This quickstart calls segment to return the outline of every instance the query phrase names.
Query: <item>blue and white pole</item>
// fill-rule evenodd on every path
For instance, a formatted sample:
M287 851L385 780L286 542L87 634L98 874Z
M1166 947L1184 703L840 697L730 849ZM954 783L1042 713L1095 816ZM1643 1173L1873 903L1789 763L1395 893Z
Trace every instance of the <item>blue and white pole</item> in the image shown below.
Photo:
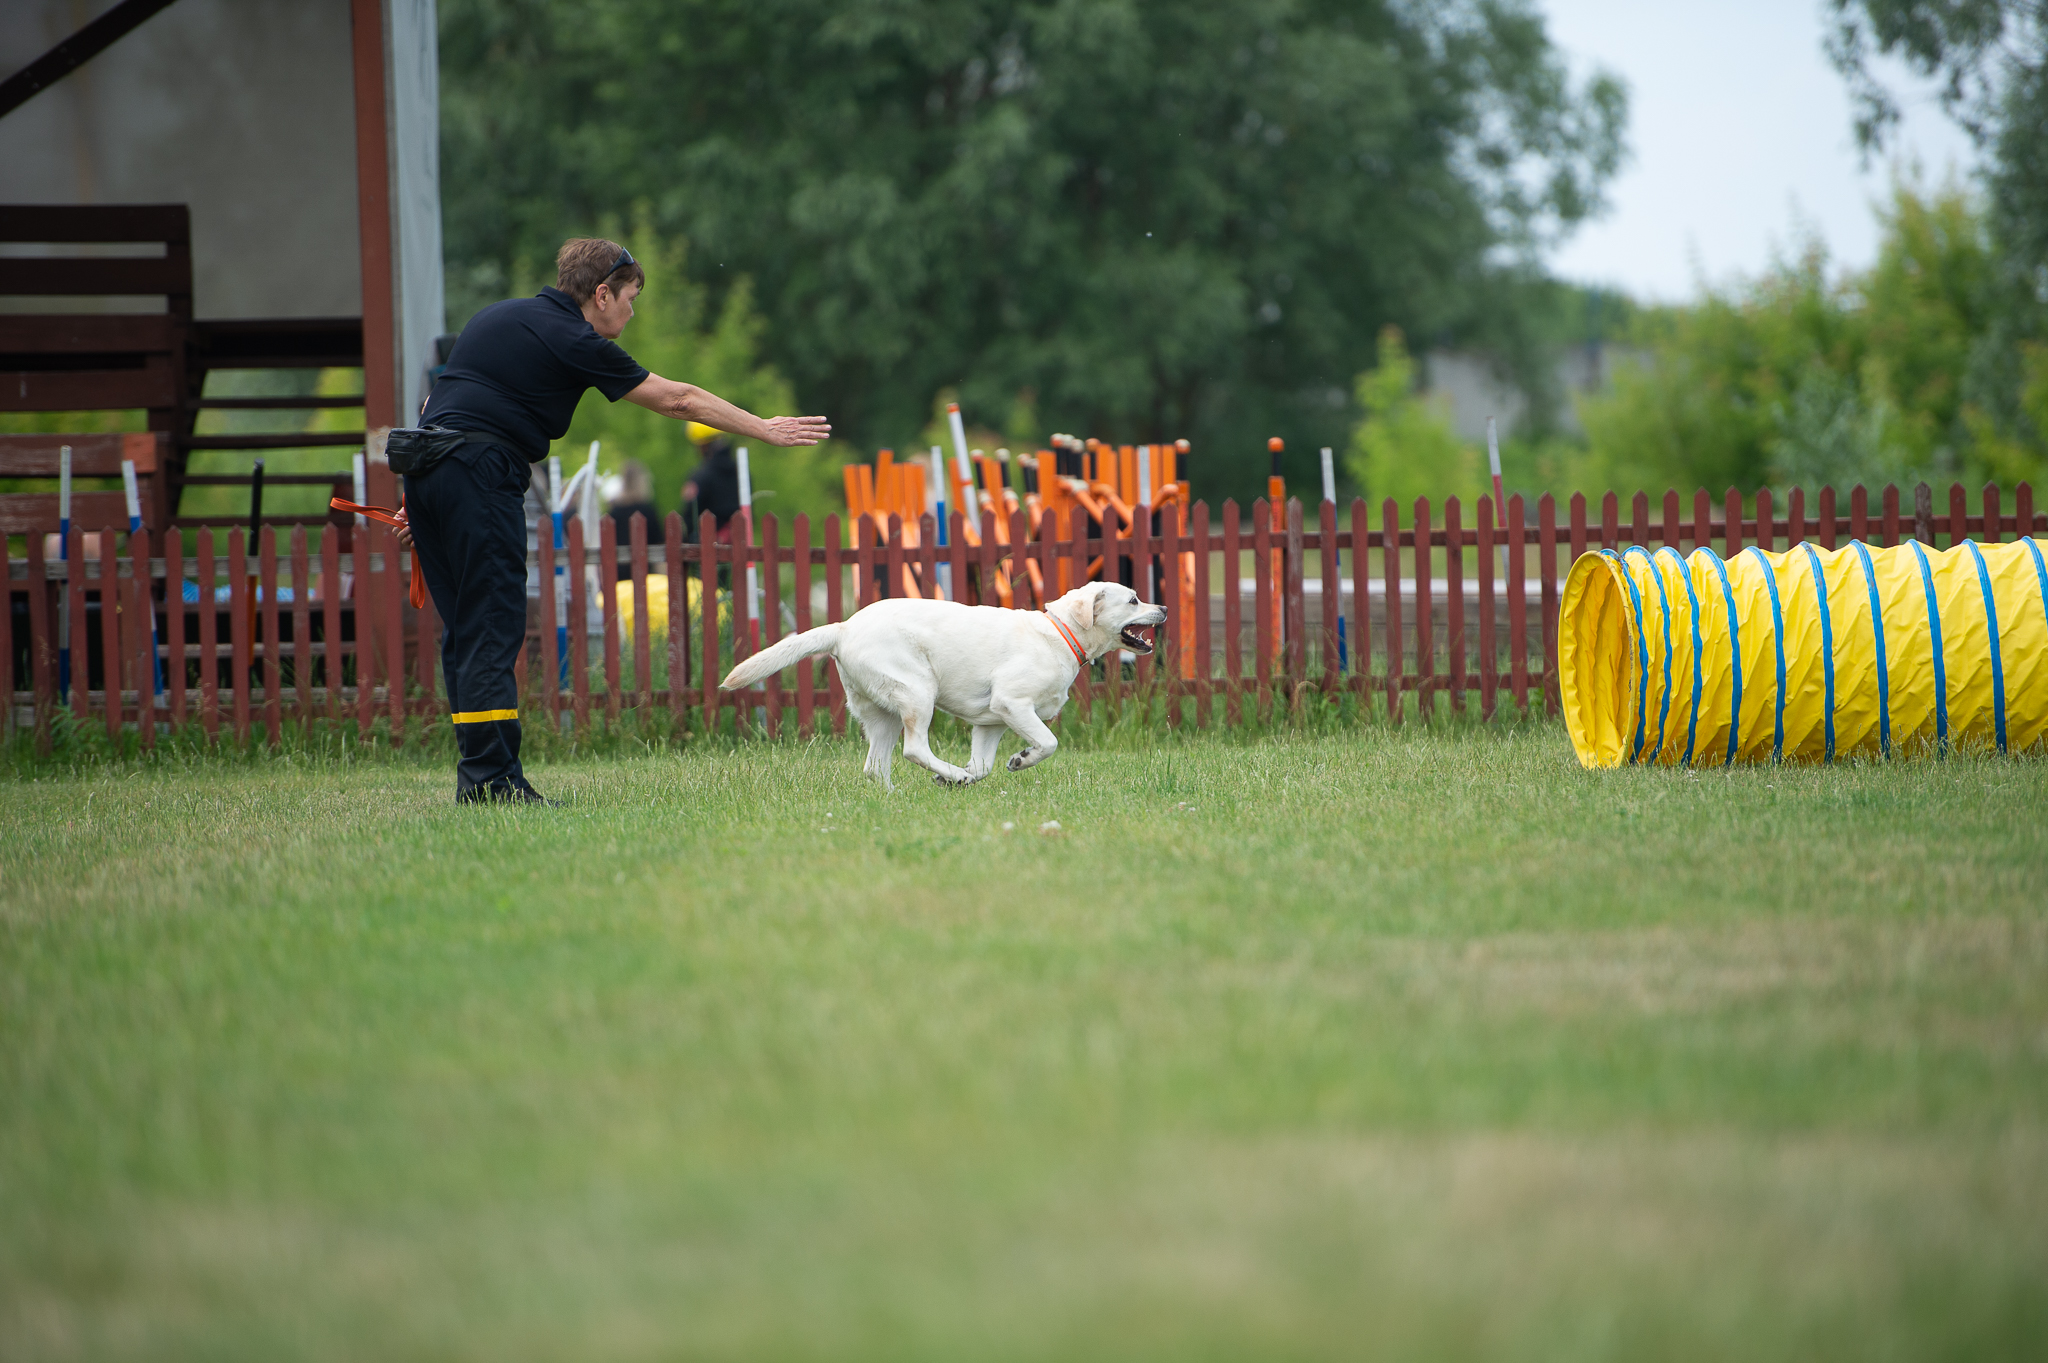
M161 697L165 690L165 676L161 660L157 656L158 640L154 615L153 596L150 586L150 563L146 560L136 566L141 578L141 596L149 627L152 670L153 694ZM142 529L137 475L133 461L124 459L121 465L129 535L133 536ZM105 585L112 582L115 565L110 553L102 553L103 588L102 611L109 608L110 594Z
M68 444L60 447L60 511L59 556L66 566L64 605L59 615L59 691L68 697L70 682L70 650L69 629L71 593L78 588L71 578L68 555L71 512L72 447Z
M563 494L560 456L550 454L548 473L548 499L554 556L554 581L550 586L554 593L557 626L558 688L567 689L568 675L566 566L563 559L566 549Z
M930 451L930 505L934 512L937 529L937 546L946 548L949 544L948 517L948 503L945 495L946 479L943 453L940 446L934 445ZM936 568L945 599L955 599L950 573L950 563L940 562Z
M1333 452L1332 447L1322 447L1320 453L1323 500L1335 506L1335 488ZM1348 673L1348 643L1347 620L1341 609L1338 616L1338 631L1339 671ZM1343 563L1341 550L1328 550L1336 555L1338 587L1340 604L1343 578ZM1359 606L1354 599L1354 611Z

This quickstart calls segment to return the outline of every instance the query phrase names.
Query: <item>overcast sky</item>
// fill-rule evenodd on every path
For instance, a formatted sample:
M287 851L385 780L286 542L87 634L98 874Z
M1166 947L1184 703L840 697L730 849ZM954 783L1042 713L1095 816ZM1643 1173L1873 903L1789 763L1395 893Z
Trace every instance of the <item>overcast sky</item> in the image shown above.
M1874 258L1878 232L1871 204L1888 194L1890 164L1860 167L1846 87L1824 54L1822 0L1718 0L1708 4L1653 0L1539 0L1555 43L1568 54L1578 77L1601 65L1624 79L1629 89L1628 160L1611 186L1608 215L1582 228L1552 257L1562 277L1620 286L1641 298L1675 302L1695 295L1701 278L1717 284L1762 270L1809 228L1819 233L1838 264L1864 265ZM1898 150L1917 155L1930 183L1973 164L1968 141L1920 86L1901 75L1893 88L1912 92Z

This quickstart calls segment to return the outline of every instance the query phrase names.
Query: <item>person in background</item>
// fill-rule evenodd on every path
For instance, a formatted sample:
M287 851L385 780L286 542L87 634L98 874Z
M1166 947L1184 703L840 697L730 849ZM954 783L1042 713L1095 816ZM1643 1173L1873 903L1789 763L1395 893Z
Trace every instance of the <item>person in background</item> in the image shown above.
M692 421L687 428L690 437L700 448L700 464L684 482L681 490L686 540L694 543L699 538L699 515L706 511L712 514L721 539L740 506L738 467L734 442L723 431Z
M631 519L636 513L645 517L647 542L650 548L664 544L665 518L653 501L654 481L648 468L638 460L626 459L620 467L618 494L607 511L616 526L616 543L623 549L631 545ZM628 580L631 575L630 563L621 561L617 571L617 580Z

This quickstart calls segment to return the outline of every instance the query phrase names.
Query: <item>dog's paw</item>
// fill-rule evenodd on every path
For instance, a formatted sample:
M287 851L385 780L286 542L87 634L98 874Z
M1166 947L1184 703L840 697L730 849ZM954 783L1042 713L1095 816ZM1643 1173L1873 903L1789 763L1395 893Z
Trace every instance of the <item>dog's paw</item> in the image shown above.
M1027 764L1026 760L1029 750L1025 750L1013 755L1007 762L1007 769L1014 772L1024 770Z
M943 788L950 788L964 786L971 783L972 778L964 775L960 777L951 777L938 773L933 773L932 778L935 784Z

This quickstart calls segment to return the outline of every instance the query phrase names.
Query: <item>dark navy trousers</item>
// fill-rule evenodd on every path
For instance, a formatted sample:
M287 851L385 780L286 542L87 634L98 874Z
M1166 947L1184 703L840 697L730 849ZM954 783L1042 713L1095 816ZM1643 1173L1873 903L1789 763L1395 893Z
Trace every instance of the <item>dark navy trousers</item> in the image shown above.
M510 448L494 444L465 446L419 477L406 477L406 510L427 587L444 623L441 662L458 745L457 801L500 799L531 790L520 764L521 729L515 668L526 630L526 527L523 503L530 476L527 462Z

